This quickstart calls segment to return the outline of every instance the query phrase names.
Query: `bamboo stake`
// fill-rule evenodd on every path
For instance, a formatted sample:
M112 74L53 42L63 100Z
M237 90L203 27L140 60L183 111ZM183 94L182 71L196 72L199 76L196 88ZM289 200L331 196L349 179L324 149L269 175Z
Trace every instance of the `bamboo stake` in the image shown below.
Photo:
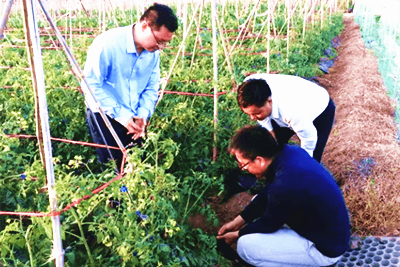
M184 1L183 8L183 13L182 11L183 17L182 16L183 26L183 31L184 35L183 37L185 40L187 36L184 36L189 34L187 22L188 14L188 6L187 1ZM185 55L186 45L184 45L182 51L182 67L184 67L184 59Z
M78 0L80 3L82 7L82 8L87 16L89 18L90 18L90 14L89 13L84 6L81 0Z
M101 27L102 19L101 21L102 15L102 9L101 2L98 2L99 7L98 11L99 9L98 14L98 30L100 34L101 32Z
M268 0L268 8L267 12L264 13L257 16L263 16L267 15L267 20L264 21L262 25L261 29L258 34L251 48L252 50L253 48L257 42L259 37L260 37L263 30L266 24L268 24L268 29L270 29L270 28L271 10L270 12L271 8L273 11L273 5L271 5L271 1L274 1L272 0Z
M239 1L235 1L235 7L236 17L238 24L238 29L240 25L239 12Z
M4 5L4 6L0 20L0 40L4 38L4 31L6 27L6 25L13 2L13 0L7 0L7 1Z
M304 15L303 30L303 40L305 37L305 28L307 20L310 15L312 16L312 26L314 26L314 11L318 0L310 0L311 4L309 12L307 12L307 8L305 7ZM308 3L308 0L306 0L307 2L305 3Z
M181 43L178 51L174 61L171 67L170 68L168 76L164 79L163 78L164 82L162 82L161 90L157 104L162 100L164 93L166 87L168 83L173 71L178 58L180 57L180 54L183 48L183 45L186 39L187 38L184 38ZM187 32L190 29L193 22L195 18L195 16L193 16L189 24ZM197 6L195 12L194 10L194 14L196 14L201 4L201 1ZM184 34L183 36L187 37L188 34Z
M321 31L323 27L323 23L324 9L324 0L321 0Z
M308 0L305 0L304 13L303 29L303 34L302 36L304 41L305 35L305 29L306 23L308 16L308 11L307 13L308 9L307 11L308 5L307 7Z
M279 1L280 0L270 0L271 5L271 9L269 9L270 11L270 16L273 26L274 32L274 36L278 35L277 34L276 26L274 20L274 13L276 9L277 5Z
M267 32L267 73L270 73L270 38L271 40L270 31L270 23L272 10L271 4L271 0L268 0L268 14L267 21L268 19Z
M71 52L66 42L59 31L52 19L49 15L46 8L40 0L39 2L46 17L54 31L57 37L63 48L69 62L72 67L72 71L79 81L83 83L81 87L83 91L82 92L87 96L92 98L95 102L98 107L101 116L104 122L112 135L118 146L123 154L123 163L126 158L127 156L126 150L105 114L96 98L93 93L86 79L83 74L83 72L74 56ZM123 165L122 163L121 169L121 173L123 173ZM104 137L100 131L104 142ZM112 158L111 152L108 150L110 154L111 158ZM86 96L84 101L87 101ZM96 125L98 128L100 126Z
M242 27L237 38L236 39L229 52L229 56L231 55L234 48L235 48L236 44L241 36L242 32L245 27ZM261 0L258 0L256 5L255 5L250 13L249 17L246 20L244 24L245 25L247 25L248 21L250 20L257 8L257 7ZM224 65L227 60L226 58L222 65Z
M136 3L137 13L137 23L139 23L141 15L140 9L140 5Z
M216 22L217 18L216 9L216 5L215 0L211 1L212 18L212 22L213 42L213 58L214 86L213 84L214 90L214 136L213 141L214 139L213 150L213 161L215 162L217 159L217 146L216 148L217 140L217 136L216 131L217 133L218 119L218 97L217 93L218 89L217 87L218 77L218 69L217 62L218 58L217 49Z
M46 170L45 151L43 142L43 133L41 121L38 91L38 84L37 80L36 69L34 66L35 62L34 61L34 54L32 42L30 29L29 25L28 8L26 0L20 3L22 3L25 36L26 42L26 46L28 58L29 64L30 62L31 76L32 80L35 103L36 133L41 161L41 162Z
M45 89L43 65L40 46L40 39L37 22L35 16L35 1L23 0L24 23L28 33L25 35L28 37L27 42L30 47L28 51L33 52L29 57L33 71L31 75L36 77L33 79L37 92L39 105L40 121L43 139L43 144L45 155L47 182L51 210L54 212L57 210L57 199L54 187L55 182L54 171L52 161L52 153L50 135L49 119L47 105ZM55 260L55 265L58 267L64 266L64 250L62 249L62 245L60 229L60 216L52 216L53 240L53 245L52 256Z
M72 9L73 11L72 6L72 2L70 2L70 9L69 14L70 14L69 18L70 30L70 46L73 51L72 31Z
M65 38L67 41L68 35L68 13L66 13L65 19L64 32Z
M223 48L225 56L227 61L228 69L232 77L231 76L231 81L234 88L236 88L237 84L236 78L234 74L233 69L231 64L231 60L228 51L229 47L227 42L225 42L225 37L223 33L223 28L222 30L221 24L218 18L218 16L216 16L216 20L218 28L219 33L220 31L220 36L222 43Z
M297 6L296 0L286 0L287 16L287 61L289 58L289 51L290 33L290 20L294 14L294 12Z
M102 32L105 32L106 28L106 11L105 0L102 0L102 5L103 11L102 13L103 17Z
M116 12L110 0L108 2L110 9L109 13L108 11L108 15L110 18L110 20L113 19L116 26L117 27L119 27L119 25L116 19Z
M133 11L134 13L133 8L133 0L131 0L130 4L131 3L130 15L131 13L131 24L133 24L134 23L133 18Z
M199 42L201 46L201 38L199 34L200 30L201 24L202 13L204 5L204 0L200 0L201 2L200 10L199 21L197 25L196 32L195 42L192 54L191 64L190 65L190 70L193 66L194 61L196 46L197 46L197 42Z

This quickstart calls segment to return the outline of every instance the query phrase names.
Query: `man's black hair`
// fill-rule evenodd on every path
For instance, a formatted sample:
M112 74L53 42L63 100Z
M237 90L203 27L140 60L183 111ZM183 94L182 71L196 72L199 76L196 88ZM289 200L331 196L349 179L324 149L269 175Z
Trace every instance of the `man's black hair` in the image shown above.
M246 158L251 160L255 160L257 156L265 157L271 159L273 158L280 152L281 148L273 137L268 130L258 125L248 125L238 130L231 140L230 145L228 151L237 150Z
M271 91L269 86L264 79L250 79L240 85L237 91L237 99L238 103L241 108L246 108L249 106L255 105L257 107L263 107L266 102L271 95Z
M163 24L170 32L174 32L177 30L178 26L178 21L176 16L173 12L171 8L166 5L155 3L147 9L142 16L141 15L140 21L142 21L146 20L150 27L158 31Z

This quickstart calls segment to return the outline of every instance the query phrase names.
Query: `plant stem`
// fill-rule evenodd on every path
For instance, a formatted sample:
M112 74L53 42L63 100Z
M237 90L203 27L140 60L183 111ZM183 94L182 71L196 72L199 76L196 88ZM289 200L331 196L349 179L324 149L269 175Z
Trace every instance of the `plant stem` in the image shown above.
M34 267L33 258L32 251L28 238L29 232L32 227L32 225L29 225L25 236L26 243L28 250L31 266L32 267Z
M90 262L91 267L94 267L95 265L91 254L90 249L86 241L84 233L82 228L82 224L74 208L72 208L71 211L74 217L77 222L81 235L81 237L80 238L83 243L84 244L87 251Z
M25 240L28 250L30 261L31 267L33 267L35 266L33 262L33 257L31 247L29 243L28 237L29 233L29 231L32 227L32 225L29 225L26 233L25 234L23 228L22 223L22 219L20 215L20 221L19 219L21 230L21 232L24 234Z
M192 209L202 197L203 195L211 184L211 183L207 185L207 186L196 200L194 203L187 212L185 210L185 213L183 217L183 221L186 217L188 213L189 214Z

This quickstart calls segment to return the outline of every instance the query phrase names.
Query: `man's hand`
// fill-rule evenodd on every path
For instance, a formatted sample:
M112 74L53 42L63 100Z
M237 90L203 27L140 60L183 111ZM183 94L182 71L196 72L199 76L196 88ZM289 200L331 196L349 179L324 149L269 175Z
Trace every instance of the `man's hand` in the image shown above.
M241 226L245 224L245 222L241 216L239 215L232 221L227 223L222 226L218 233L217 239L223 239L226 243L230 245L235 242L238 239L239 235L239 231L238 231Z
M245 224L245 222L243 218L239 215L234 220L223 225L219 231L218 230L218 235L222 235L228 232L231 232L239 230L240 227Z
M233 232L229 232L223 235L218 235L216 238L220 240L221 239L222 239L229 245L231 245L236 242L239 237L239 231L235 231Z
M128 134L134 134L132 138L135 140L136 140L140 137L144 136L145 132L146 122L143 118L137 117L135 117L131 119L124 125L128 130Z

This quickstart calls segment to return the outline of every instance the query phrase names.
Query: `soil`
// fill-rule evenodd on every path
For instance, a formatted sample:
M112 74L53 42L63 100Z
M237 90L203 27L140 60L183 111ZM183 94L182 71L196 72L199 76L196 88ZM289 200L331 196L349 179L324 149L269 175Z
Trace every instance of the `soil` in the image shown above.
M365 48L360 32L360 28L354 21L353 16L346 14L344 18L345 28L340 37L342 46L339 50L335 65L329 69L329 73L319 78L320 85L328 90L337 107L335 123L323 155L322 162L334 176L342 188L349 188L349 183L356 184L350 177L357 177L357 170L355 163L366 157L374 158L375 164L372 171L377 177L384 176L396 178L400 176L400 159L399 146L395 138L397 128L393 119L395 108L395 104L386 93L384 83L378 70L377 60L370 49ZM193 216L190 220L194 228L198 227L209 233L216 233L221 226L234 218L250 201L253 196L248 193L241 193L231 198L227 203L219 204L217 198L210 202L219 219L219 225L215 227L206 224L204 216L200 215ZM358 209L365 209L368 205L368 195L363 199L354 199L354 191L344 189L344 195L352 217L353 230L361 235L387 235L396 233L396 223L400 226L399 219L391 225L381 226L377 217L376 221L369 218L371 227L366 227L362 225L363 218L357 218ZM400 200L400 195L393 190L389 193L387 188L380 193ZM375 181L376 185L385 184L384 182ZM360 190L359 195L366 194L364 190ZM386 187L395 186L387 184Z

